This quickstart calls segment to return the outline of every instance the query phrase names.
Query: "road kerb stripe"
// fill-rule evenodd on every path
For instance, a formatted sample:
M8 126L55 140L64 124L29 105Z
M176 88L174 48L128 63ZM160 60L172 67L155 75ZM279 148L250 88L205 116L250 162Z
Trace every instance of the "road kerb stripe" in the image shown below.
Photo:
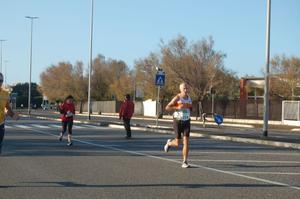
M190 136L195 137L203 137L212 139L217 140L229 141L245 143L254 144L264 145L269 146L286 148L299 149L300 149L300 144L296 143L292 143L273 141L265 140L261 140L250 138L242 138L230 136L213 135L209 135L201 133L195 133L191 132L190 135ZM173 131L167 130L154 129L142 127L135 127L136 130L146 131L158 133L171 134L173 133ZM116 128L117 125L113 125L112 127Z

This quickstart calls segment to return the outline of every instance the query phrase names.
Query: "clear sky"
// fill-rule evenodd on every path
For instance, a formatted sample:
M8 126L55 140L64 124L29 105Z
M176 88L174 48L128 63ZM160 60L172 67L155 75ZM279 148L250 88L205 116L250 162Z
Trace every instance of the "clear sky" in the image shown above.
M197 41L212 36L215 41L215 49L226 53L225 67L235 72L239 77L247 75L262 76L262 72L265 62L266 4L266 0L94 0L94 28L93 55L102 54L108 58L124 60L129 67L133 66L135 60L146 57L151 52L158 52L161 39L167 42L181 34L191 41ZM33 42L33 65L32 81L40 83L40 73L48 67L61 61L68 61L74 63L79 60L83 61L86 67L89 59L89 36L91 0L0 0L0 39L7 39L3 44L3 73L7 67L7 80L9 84L20 82L29 82L30 22L25 16L36 16L40 18L34 21ZM300 0L272 0L271 43L271 56L283 53L288 56L300 56Z

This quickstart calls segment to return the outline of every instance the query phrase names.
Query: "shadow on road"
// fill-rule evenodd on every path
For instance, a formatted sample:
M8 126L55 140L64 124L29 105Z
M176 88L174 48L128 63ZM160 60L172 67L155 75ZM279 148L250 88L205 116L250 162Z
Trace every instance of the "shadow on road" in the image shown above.
M232 183L224 184L175 184L177 183L172 184L168 183L164 184L112 184L101 185L76 183L67 181L57 182L52 182L48 181L50 182L23 182L19 184L28 184L30 185L8 186L0 186L0 190L2 188L60 188L58 187L67 188L134 188L153 187L151 188L158 187L165 187L188 188L194 189L201 188L213 188L217 187L222 188L248 188L246 189L253 188L267 188L280 187L284 187L284 186L268 184L236 184Z

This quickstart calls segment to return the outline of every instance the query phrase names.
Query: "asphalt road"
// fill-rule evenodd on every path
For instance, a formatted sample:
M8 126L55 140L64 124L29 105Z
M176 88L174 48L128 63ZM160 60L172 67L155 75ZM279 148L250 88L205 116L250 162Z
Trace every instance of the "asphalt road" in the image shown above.
M181 151L172 148L166 155L162 150L166 140L173 135L133 131L133 139L125 139L125 133L123 129L81 124L74 125L74 146L70 147L66 146L66 140L58 142L59 127L60 123L54 122L28 119L17 121L7 121L6 132L3 154L0 158L0 198L6 199L21 198L39 199L58 198L74 199L79 198L128 198L132 199L147 198L220 198L226 199L241 198L270 198L274 199L285 198L300 198L300 155L299 150L282 149L264 146L212 140L204 138L191 138L191 145L190 162L193 168L181 169Z

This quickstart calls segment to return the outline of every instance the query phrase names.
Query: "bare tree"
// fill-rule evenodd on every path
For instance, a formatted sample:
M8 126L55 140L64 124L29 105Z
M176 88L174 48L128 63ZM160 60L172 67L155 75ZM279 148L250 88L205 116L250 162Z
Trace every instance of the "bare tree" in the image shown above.
M213 49L214 42L211 38L202 40L192 44L188 46L187 38L180 36L174 40L172 40L169 44L162 47L162 67L167 71L169 76L167 81L171 81L171 85L178 85L178 83L183 81L189 84L191 88L191 92L193 96L197 99L202 100L212 88L217 88L223 82L223 78L221 78L224 74L223 60L226 56L222 52L218 52Z
M110 60L109 60L107 64L109 68L110 78L111 76L110 83L109 91L112 97L113 95L115 99L122 100L124 99L124 95L128 93L133 93L133 80L128 68L125 62L124 61Z
M217 95L222 95L228 98L235 94L231 91L237 89L238 81L234 73L225 69L223 61L226 55L220 51L216 51L214 48L214 41L211 37L189 44L186 38L182 36L179 36L166 45L162 45L161 49L162 55L162 66L168 75L167 82L167 87L170 92L178 89L177 86L180 82L185 82L191 87L190 92L193 98L194 99L198 100L197 109L197 115L201 115L200 107L202 107L201 103L206 96L211 94L212 90Z
M51 101L55 101L64 99L68 94L73 93L73 89L74 87L73 83L72 70L73 69L71 64L66 62L61 62L57 64L59 65L53 65L49 67L40 75L41 83L41 89L43 92L43 94L47 96Z
M133 86L129 70L125 62L124 61L111 59L106 60L104 56L98 54L98 57L93 60L92 79L92 98L95 100L100 100L123 99L124 94L129 93L133 90Z
M88 81L86 76L84 76L83 62L78 62L74 65L73 69L73 73L72 74L74 87L73 90L73 94L76 100L78 100L80 104L80 107L79 112L82 113L83 104L87 99Z
M140 88L142 88L144 92L144 98L147 99L155 99L156 97L156 91L155 80L156 68L154 67L160 66L160 61L159 56L153 53L149 53L151 54L147 57L143 59L141 59L135 62L135 73L134 71L136 84L138 84Z
M110 94L109 93L109 85L111 77L109 72L107 64L104 56L100 55L98 55L93 61L92 75L91 86L91 98L94 100L106 100L111 98Z
M281 96L282 98L289 99L294 99L295 97L299 97L299 93L297 93L297 89L299 89L300 85L300 58L292 56L291 57L287 57L284 55L277 55L272 58L271 63L271 74L272 74L270 89L272 93Z

